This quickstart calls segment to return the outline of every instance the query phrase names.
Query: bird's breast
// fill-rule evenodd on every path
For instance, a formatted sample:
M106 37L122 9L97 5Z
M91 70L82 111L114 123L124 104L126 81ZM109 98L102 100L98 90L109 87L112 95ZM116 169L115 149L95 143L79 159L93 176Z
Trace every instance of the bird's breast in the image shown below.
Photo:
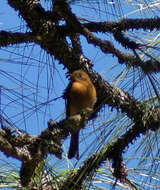
M93 108L96 97L96 93L95 89L93 85L89 83L85 83L75 82L72 85L70 93L71 92L70 96L71 100L70 114L73 115L78 113L83 109L88 108L86 107Z
M71 92L73 96L77 96L82 97L83 96L87 96L87 90L88 92L87 87L89 85L78 82L75 82L72 84L71 91Z

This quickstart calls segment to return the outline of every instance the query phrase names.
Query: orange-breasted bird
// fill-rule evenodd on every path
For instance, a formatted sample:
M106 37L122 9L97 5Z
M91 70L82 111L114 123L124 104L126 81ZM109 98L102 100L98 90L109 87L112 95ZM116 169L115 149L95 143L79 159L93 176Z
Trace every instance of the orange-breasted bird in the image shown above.
M67 102L66 107L66 118L73 116L79 113L84 109L88 107L93 109L95 101L96 101L96 90L90 78L87 73L82 70L76 70L70 75L71 79L71 81L67 88L65 93L64 96L65 97ZM72 132L71 137L70 146L68 154L68 158L70 159L74 157L77 157L75 158L79 159L79 131L75 132Z

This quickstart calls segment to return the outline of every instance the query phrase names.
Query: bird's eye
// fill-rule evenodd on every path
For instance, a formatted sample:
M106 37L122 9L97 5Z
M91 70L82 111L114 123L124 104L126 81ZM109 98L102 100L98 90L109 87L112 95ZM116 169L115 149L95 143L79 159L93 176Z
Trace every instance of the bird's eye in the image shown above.
M84 81L86 81L87 80L85 76L86 75L84 75L81 73L80 72L78 76L79 78L80 79Z
M80 80L85 80L85 78L83 74L81 73L79 73L78 76L78 78L82 79Z

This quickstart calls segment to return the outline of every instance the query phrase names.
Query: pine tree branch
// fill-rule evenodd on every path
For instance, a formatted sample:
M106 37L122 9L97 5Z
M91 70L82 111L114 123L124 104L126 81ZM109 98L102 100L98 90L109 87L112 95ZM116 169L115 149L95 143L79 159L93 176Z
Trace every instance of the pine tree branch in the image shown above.
M33 137L27 134L20 134L17 136L11 132L9 128L3 127L3 130L0 130L0 151L1 151L7 156L18 159L18 160L22 161L22 164L20 174L21 178L21 182L23 186L27 186L29 183L36 169L41 161L49 154L54 154L57 158L62 158L62 140L66 138L73 129L75 130L79 130L82 126L84 126L90 117L92 112L90 109L86 109L88 110L83 110L81 114L71 117L67 120L63 120L58 123L53 123L55 122L51 121L48 123L48 128L41 133L40 135Z
M54 24L49 18L48 20L49 16L38 2L27 0L20 0L22 1L16 0L8 0L9 4L15 9L19 11L19 13L24 19L36 37L35 43L39 44L45 50L52 55L54 55L56 59L58 59L60 63L63 63L65 67L66 67L71 71L80 68L79 64L79 62L81 66L85 62L90 68L93 64L84 57L86 56L81 55L77 56L76 51L73 51L73 49L68 43L64 34L63 36L63 31L59 31L59 29L57 26L57 22L56 20ZM58 15L58 19L59 18L63 17L55 11L58 11L56 6L54 15Z
M93 175L97 168L99 168L103 161L107 158L112 159L115 163L117 158L121 159L124 149L140 135L151 129L156 131L159 127L160 118L159 117L159 110L146 107L143 103L139 102L133 97L126 92L106 82L96 73L91 68L93 63L83 55L80 43L79 37L76 33L84 35L88 41L88 42L98 46L105 53L111 53L117 57L120 63L125 63L131 66L136 66L141 67L144 72L158 72L160 69L159 62L153 61L152 59L145 61L141 60L135 56L121 52L109 41L101 40L92 33L95 28L89 23L85 24L81 24L75 15L71 11L71 10L66 3L62 8L59 3L64 3L64 0L58 1L54 1L58 3L54 8L53 14L58 16L55 22L49 19L48 15L38 2L39 1L21 0L8 0L9 4L17 10L27 23L27 24L36 37L33 41L38 44L49 53L55 56L70 71L80 68L82 68L89 73L96 87L98 96L95 108L96 112L100 110L102 106L106 104L119 110L126 113L128 117L132 119L135 125L116 141L106 147L96 154L86 161L83 167L75 174L74 179L69 185L73 185L73 181L79 188L88 175ZM23 161L21 172L23 186L24 185L28 184L30 179L33 174L37 164L39 162L49 153L61 156L62 150L57 144L61 146L61 140L67 137L71 129L66 130L64 122L53 125L53 131L46 131L36 138L28 136L22 137L23 141L18 137L12 136L11 132L1 131L0 134L0 149L7 155ZM134 23L131 27L132 20L128 20L130 25L127 25L123 19L123 23L119 22L119 27L116 22L114 27L109 29L104 28L102 32L107 31L114 34L116 40L120 42L125 47L133 49L139 48L138 44L130 42L126 37L125 39L122 32L118 37L117 30L124 31L130 29L136 29L143 28L144 30L149 29L159 28L159 23L157 26L157 20L147 28L144 19L142 25L138 19L137 21L139 28ZM63 27L57 26L58 22L64 20L70 29L70 36L72 39L72 46L69 45L66 39L67 34L63 31L59 31ZM2 43L5 45L11 44L11 42L17 43L17 41L8 39ZM103 23L99 25L100 29L98 30L102 30ZM78 43L75 43L75 39L78 39ZM30 168L27 174L26 168ZM9 39L11 34L7 34ZM71 28L73 28L73 32L72 34ZM23 177L27 175L27 179ZM29 166L33 163L32 167ZM77 122L73 124L75 126Z
M39 44L48 52L53 55L71 71L78 69L84 64L83 61L85 58L85 63L90 67L92 66L91 62L86 60L85 56L80 53L77 55L76 53L77 51L69 45L65 38L68 34L66 32L66 27L68 27L70 35L75 33L79 33L84 35L87 39L89 43L93 44L101 48L104 53L110 53L118 58L119 63L124 63L132 67L141 67L145 73L158 72L160 71L160 66L159 62L153 59L149 59L145 61L136 56L130 54L124 53L115 48L112 42L104 40L98 39L92 32L99 26L99 30L97 31L108 32L114 34L117 40L125 47L133 49L140 48L141 44L137 44L133 41L131 41L123 36L122 33L123 32L130 29L136 29L143 28L144 30L148 29L152 30L155 29L159 29L159 19L142 19L142 24L140 19L125 19L119 22L89 23L85 24L81 24L78 19L71 11L68 4L64 0L60 1L55 1L55 7L53 7L54 12L47 12L41 7L39 3L35 3L28 0L20 3L18 0L10 0L9 3L17 10L19 10L19 12L25 20L30 28L36 36L36 40L34 42ZM57 24L58 22L55 18L57 15L57 19L64 19L68 22L66 26L60 26ZM65 6L58 6L63 4L64 2ZM25 4L22 6L21 3Z
M43 132L37 137L32 137L28 135L23 135L15 136L11 134L9 130L2 130L0 134L0 150L6 154L7 156L11 156L22 161L21 176L22 184L27 185L34 172L35 169L38 163L44 159L46 155L50 153L60 157L62 152L61 145L61 140L66 138L69 134L69 130L70 131L74 128L83 126L86 121L90 118L90 115L81 118L79 115L71 118L67 120L62 120L61 122L54 124L50 124L48 129ZM113 150L113 152L109 152L104 154L103 158L108 158L112 159L117 158L117 155L122 155L125 148L137 138L140 134L144 133L149 129L153 130L157 130L159 128L160 118L159 119L160 111L158 108L145 108L141 103L137 102L128 94L117 88L114 88L110 85L105 82L103 85L103 79L99 79L96 81L101 83L101 90L104 92L101 96L105 96L105 93L110 93L111 97L103 98L102 105L106 103L110 105L121 109L128 112L129 116L133 118L135 126L127 132L114 143L109 151ZM31 168L28 170L26 170L27 167ZM28 167L32 164L33 167ZM30 173L25 174L26 171ZM25 175L28 178L24 178Z
M15 44L22 43L34 42L35 38L36 37L32 34L34 33L29 32L27 33L23 33L15 32L17 33L2 31L0 31L0 47L7 46Z
M113 22L96 22L84 23L83 26L87 28L92 32L106 32L113 33L115 29L119 29L120 33L122 30L123 32L131 29L132 30L136 30L143 29L144 31L147 30L151 30L151 31L155 29L159 30L160 28L160 24L159 26L160 20L160 18L156 17L158 18L139 19L123 19L119 21Z
M122 179L125 182L129 181L126 177L127 175L122 167L123 165L122 161L123 162L122 158L123 154L130 144L137 139L140 135L145 133L149 130L156 130L160 128L160 108L150 108L143 117L141 123L140 121L136 121L134 125L125 133L120 137L113 142L110 143L103 146L103 148L93 155L86 160L83 165L77 171L77 169L72 171L62 184L60 188L61 189L81 189L82 185L82 183L88 179L88 178L92 179L93 176L97 170L107 159L112 160L114 169L114 176L121 181Z

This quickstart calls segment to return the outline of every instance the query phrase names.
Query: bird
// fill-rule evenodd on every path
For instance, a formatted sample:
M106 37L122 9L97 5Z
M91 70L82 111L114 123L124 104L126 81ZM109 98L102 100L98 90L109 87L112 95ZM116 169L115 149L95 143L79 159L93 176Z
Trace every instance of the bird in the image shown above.
M75 70L70 76L71 81L70 82L64 94L64 96L66 100L66 118L68 118L71 116L73 116L80 113L83 109L88 108L92 108L93 110L96 99L96 89L90 78L86 72L80 69L79 70ZM71 132L71 136L70 145L68 153L68 158L70 159L74 157L78 160L79 158L79 130L75 132Z

